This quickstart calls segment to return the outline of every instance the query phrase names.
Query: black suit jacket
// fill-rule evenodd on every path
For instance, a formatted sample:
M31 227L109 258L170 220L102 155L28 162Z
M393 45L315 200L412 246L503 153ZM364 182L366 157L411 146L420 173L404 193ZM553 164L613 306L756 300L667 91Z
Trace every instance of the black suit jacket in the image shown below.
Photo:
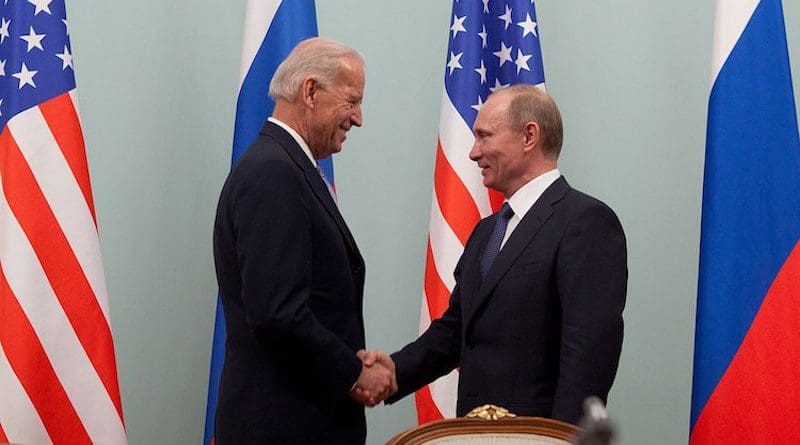
M347 396L359 376L361 363L354 353L365 346L362 310L364 263L353 238L318 172L287 131L267 121L258 137L232 169L221 192L214 229L214 254L227 331L226 351L219 393L216 423L216 443L220 445L256 443L364 443L366 432L363 408Z
M460 366L457 413L461 417L474 407L488 403L502 406L517 414L553 418L574 423L581 417L583 398L594 394L605 400L615 377L623 338L622 312L625 304L627 277L626 242L619 219L604 203L573 189L562 176L551 185L523 218L499 253L485 280L481 280L480 260L497 215L484 219L474 229L455 272L456 284L446 311L419 339L392 355L396 363L399 391L389 402L396 400Z

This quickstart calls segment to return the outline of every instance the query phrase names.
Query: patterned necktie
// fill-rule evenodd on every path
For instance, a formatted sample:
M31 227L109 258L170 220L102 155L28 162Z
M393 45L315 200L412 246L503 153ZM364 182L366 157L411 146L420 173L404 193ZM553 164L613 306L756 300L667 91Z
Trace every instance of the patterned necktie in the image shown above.
M480 270L482 279L485 279L495 260L499 252L501 244L505 234L508 222L514 213L506 201L498 212L494 227L487 242L482 260L481 259Z
M318 164L316 168L326 186L329 193L334 202L338 204L336 194L332 186L328 180L322 169Z

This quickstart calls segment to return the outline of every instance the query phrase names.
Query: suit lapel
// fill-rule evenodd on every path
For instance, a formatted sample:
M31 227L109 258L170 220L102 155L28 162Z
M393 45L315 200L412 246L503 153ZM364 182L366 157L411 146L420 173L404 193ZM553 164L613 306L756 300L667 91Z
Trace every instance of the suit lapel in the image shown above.
M357 263L364 263L354 239L328 189L326 184L310 160L290 134L274 123L267 121L263 128L261 133L276 140L303 172L311 190L323 205L328 213L335 222L340 231L349 251L354 254L352 260Z
M497 218L496 214L488 218L481 221L475 229L475 235L473 240L465 246L465 250L462 256L462 272L458 278L458 282L461 292L462 317L466 320L472 312L475 302L475 297L480 290L482 283L480 269L480 265L485 248Z
M491 297L495 288L518 258L555 211L554 207L564 196L570 188L563 176L549 186L542 195L525 215L498 254L495 261L483 282L478 289L473 302L468 306L472 309L465 317L467 327L472 318ZM479 262L483 247L481 247L481 253L477 255Z

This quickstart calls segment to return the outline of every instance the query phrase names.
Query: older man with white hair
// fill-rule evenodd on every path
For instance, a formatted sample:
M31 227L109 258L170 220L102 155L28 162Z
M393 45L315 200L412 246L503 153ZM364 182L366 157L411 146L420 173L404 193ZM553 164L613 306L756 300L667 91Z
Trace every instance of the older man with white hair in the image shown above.
M270 86L270 95L276 102L275 109L258 136L230 172L220 195L214 230L214 254L227 331L227 339L216 420L216 441L218 445L256 443L356 444L365 442L366 430L363 404L372 405L393 391L392 373L381 366L365 367L355 354L365 346L362 304L365 269L359 250L337 207L331 186L318 168L317 161L341 150L348 131L354 126L362 126L361 104L365 80L363 58L354 50L330 39L314 38L301 42L278 68Z

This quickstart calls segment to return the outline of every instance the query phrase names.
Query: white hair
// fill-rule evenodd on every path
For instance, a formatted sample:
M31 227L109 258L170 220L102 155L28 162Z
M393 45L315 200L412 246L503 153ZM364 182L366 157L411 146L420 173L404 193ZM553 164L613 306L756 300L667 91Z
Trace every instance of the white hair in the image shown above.
M293 49L289 55L277 68L269 86L269 96L274 100L281 98L290 101L294 99L300 90L303 80L309 77L313 78L324 87L332 84L343 64L342 59L346 57L355 58L363 68L365 63L362 55L353 49L332 39L316 37L301 42Z

